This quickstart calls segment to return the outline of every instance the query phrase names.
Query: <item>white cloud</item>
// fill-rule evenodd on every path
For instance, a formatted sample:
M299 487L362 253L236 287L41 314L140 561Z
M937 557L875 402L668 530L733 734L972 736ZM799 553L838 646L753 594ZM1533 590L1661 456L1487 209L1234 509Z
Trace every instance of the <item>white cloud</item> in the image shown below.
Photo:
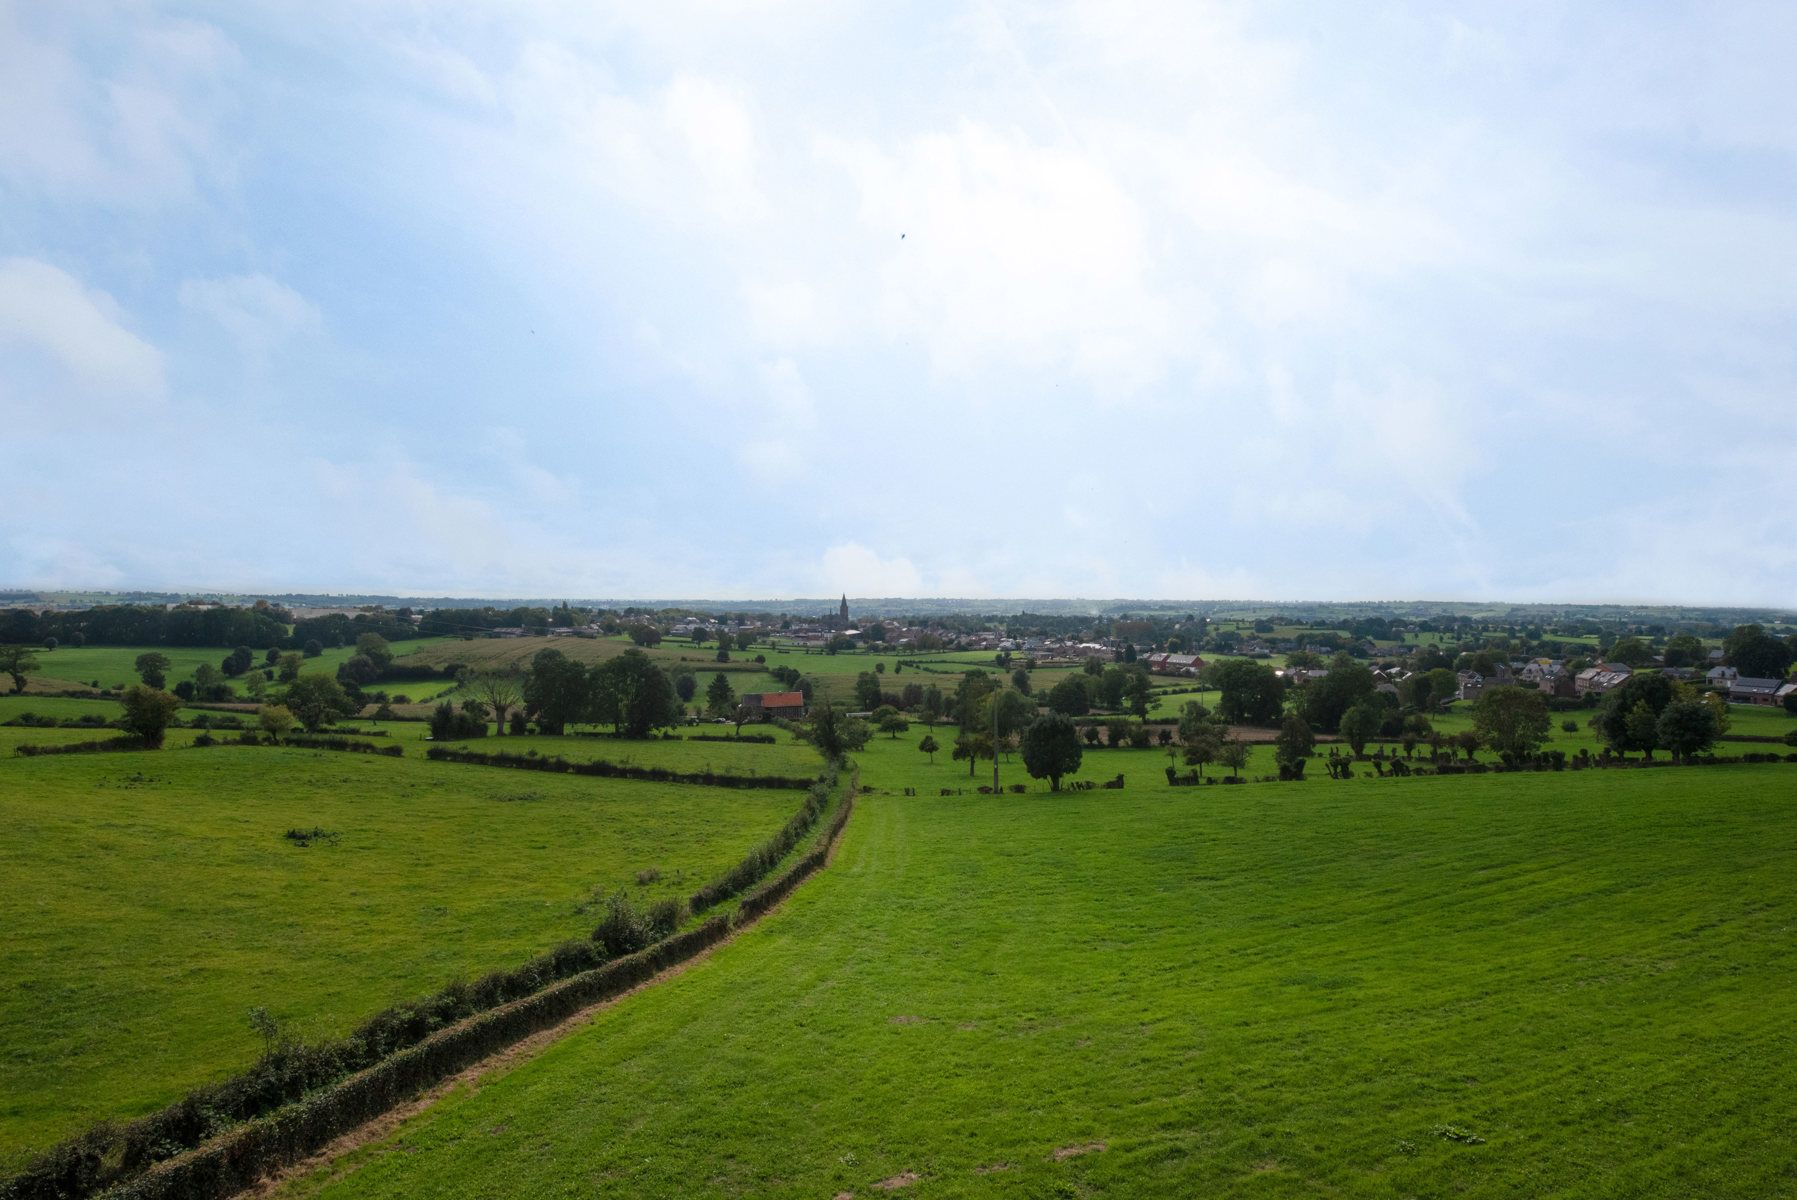
M189 279L180 286L180 304L215 321L230 334L244 353L264 356L290 340L322 333L325 322L318 308L297 292L262 273L211 279Z
M0 342L42 354L53 360L86 395L104 398L159 399L165 388L163 354L125 326L122 311L109 294L89 288L64 270L33 258L0 259Z
M900 556L887 558L857 542L846 542L829 547L824 553L815 577L817 589L826 594L833 591L864 596L909 596L925 594L926 588L923 575L910 559Z

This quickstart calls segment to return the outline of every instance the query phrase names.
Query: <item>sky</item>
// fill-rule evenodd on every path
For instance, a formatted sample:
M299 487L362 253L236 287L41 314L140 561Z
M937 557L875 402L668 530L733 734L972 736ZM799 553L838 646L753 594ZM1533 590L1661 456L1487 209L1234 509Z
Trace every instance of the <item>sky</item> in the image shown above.
M1797 7L1787 3L1312 3L1127 0L899 5L845 0L153 3L0 2L0 586L597 597L962 596L1797 603L1797 71Z

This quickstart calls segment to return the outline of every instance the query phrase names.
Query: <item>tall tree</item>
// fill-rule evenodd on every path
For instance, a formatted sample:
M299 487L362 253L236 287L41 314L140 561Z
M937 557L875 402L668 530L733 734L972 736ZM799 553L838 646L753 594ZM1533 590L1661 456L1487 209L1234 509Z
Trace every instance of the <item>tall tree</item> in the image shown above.
M857 709L864 712L870 712L881 705L882 699L881 683L878 675L870 671L863 671L858 674L855 681L854 698Z
M1311 756L1314 750L1314 736L1308 724L1300 714L1292 713L1285 718L1274 744L1275 760L1279 767L1282 778L1301 778L1306 760Z
M33 648L25 645L0 645L0 671L10 676L15 694L23 692L27 675L38 668L39 661Z
M159 748L163 743L166 731L180 706L178 698L166 692L137 683L126 689L121 698L122 715L121 723L126 730L141 739L148 748Z
M735 693L729 679L720 671L715 674L708 686L706 696L708 710L715 716L722 716L735 703Z
M1034 779L1048 778L1052 791L1058 792L1063 777L1078 771L1082 760L1083 751L1073 722L1067 715L1052 712L1034 719L1023 732L1021 749L1025 768Z
M1339 723L1339 731L1357 759L1363 757L1367 743L1378 734L1384 723L1386 710L1372 694L1357 701L1343 713Z
M309 732L314 732L338 717L353 716L358 708L335 679L321 674L306 674L298 677L287 688L282 702L300 721Z
M583 710L589 719L610 721L617 731L628 737L646 737L652 729L672 724L679 718L679 704L671 679L643 651L633 648L595 667L586 688L587 702Z
M524 679L518 671L512 669L463 673L462 686L467 692L490 708L498 727L499 734L504 735L507 730L507 714L524 701Z
M1699 700L1689 699L1674 699L1661 711L1656 726L1656 741L1677 760L1686 761L1710 747L1718 736L1716 717L1711 706Z
M538 652L532 659L521 688L523 705L535 717L542 732L555 735L562 734L568 724L588 719L594 696L592 685L587 669L558 650L550 648ZM619 660L613 659L594 670L602 670ZM641 651L625 651L626 655L634 653L640 655Z
M1547 702L1539 691L1510 685L1485 688L1472 704L1473 723L1483 742L1501 755L1525 757L1537 751L1549 738L1551 724Z
M138 655L134 662L134 668L146 686L160 691L165 687L167 673L171 668L172 664L168 656L156 651L150 651Z
M1270 667L1246 659L1223 661L1211 669L1211 683L1219 689L1218 711L1227 723L1269 725L1278 721L1283 708L1284 690L1282 682Z

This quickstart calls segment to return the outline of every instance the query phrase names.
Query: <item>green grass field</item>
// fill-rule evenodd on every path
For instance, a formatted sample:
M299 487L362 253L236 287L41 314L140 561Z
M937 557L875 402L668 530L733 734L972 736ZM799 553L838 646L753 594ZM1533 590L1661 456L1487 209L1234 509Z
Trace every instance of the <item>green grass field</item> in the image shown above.
M1797 974L1797 790L1786 766L1271 785L1163 794L1145 790L989 798L865 797L834 865L771 918L677 977L609 1009L532 1061L452 1096L393 1134L287 1190L315 1197L868 1196L911 1174L910 1196L1778 1196L1797 1183L1786 1139L1797 1105L1791 1062ZM868 760L868 778L900 782Z
M656 866L664 875L642 895L684 894L727 868L786 819L802 798L796 791L693 788L423 762L417 748L400 760L351 754L224 747L29 759L0 756L0 929L6 930L0 978L0 1171L95 1119L133 1116L249 1063L260 1048L245 1013L260 1004L305 1036L337 1035L390 1003L431 992L451 980L518 963L596 923L580 905ZM341 834L336 844L294 845L282 833L317 826ZM44 742L85 735L73 730L2 730ZM792 751L792 747L721 747L728 750ZM795 774L816 774L814 755Z

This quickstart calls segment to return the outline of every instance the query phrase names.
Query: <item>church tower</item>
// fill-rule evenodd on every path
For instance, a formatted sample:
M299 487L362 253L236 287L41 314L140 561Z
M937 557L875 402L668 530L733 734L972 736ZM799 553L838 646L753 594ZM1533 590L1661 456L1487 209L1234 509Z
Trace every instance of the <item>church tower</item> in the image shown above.
M838 617L839 628L846 630L849 628L849 607L846 598L846 594L844 594L841 600Z

